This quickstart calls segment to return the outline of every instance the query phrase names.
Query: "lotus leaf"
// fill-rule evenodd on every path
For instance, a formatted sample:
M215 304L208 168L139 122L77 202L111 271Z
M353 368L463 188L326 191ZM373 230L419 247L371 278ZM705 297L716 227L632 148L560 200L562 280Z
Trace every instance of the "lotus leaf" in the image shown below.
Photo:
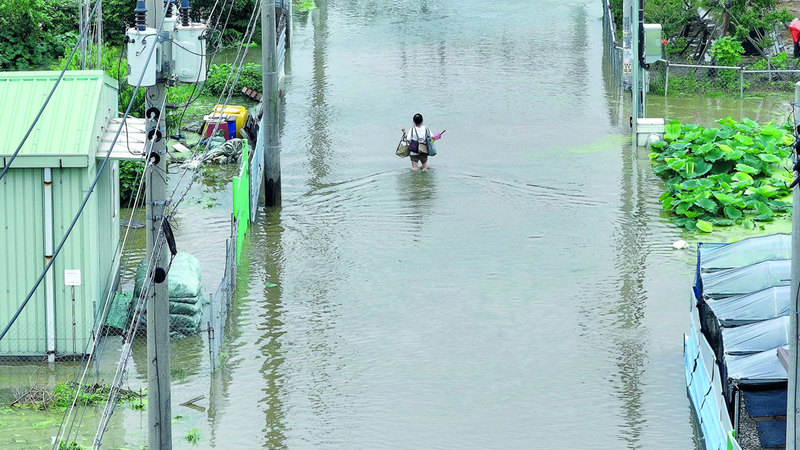
M736 169L741 172L743 172L749 174L756 174L760 172L760 170L746 164L740 163L736 165Z
M702 231L706 233L710 233L713 231L713 227L712 223L702 220L698 220L695 225L701 231Z
M702 198L695 201L696 205L701 207L706 210L713 213L717 211L718 205L714 201L709 198Z
M681 126L680 122L676 121L672 121L665 125L665 140L670 141L675 140L680 137L681 131Z

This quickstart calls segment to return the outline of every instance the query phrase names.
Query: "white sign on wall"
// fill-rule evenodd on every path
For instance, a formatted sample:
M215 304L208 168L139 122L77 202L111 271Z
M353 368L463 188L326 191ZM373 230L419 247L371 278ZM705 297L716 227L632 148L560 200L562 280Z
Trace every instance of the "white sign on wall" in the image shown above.
M66 286L81 286L81 270L77 269L64 269L64 282Z

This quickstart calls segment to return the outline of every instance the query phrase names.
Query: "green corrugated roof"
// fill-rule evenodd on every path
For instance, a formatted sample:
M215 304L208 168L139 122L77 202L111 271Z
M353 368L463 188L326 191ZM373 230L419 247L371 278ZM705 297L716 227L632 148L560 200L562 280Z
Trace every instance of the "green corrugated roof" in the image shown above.
M20 153L21 157L68 155L94 156L96 142L95 129L104 84L116 89L118 82L101 71L67 71ZM0 142L0 158L11 155L15 151L59 76L59 71L35 72L0 72L0 123L4 124L3 138Z

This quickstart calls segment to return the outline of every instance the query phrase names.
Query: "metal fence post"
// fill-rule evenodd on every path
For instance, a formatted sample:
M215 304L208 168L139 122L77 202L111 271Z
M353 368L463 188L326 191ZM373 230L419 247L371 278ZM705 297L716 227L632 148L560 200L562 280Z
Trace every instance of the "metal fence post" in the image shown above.
M670 65L669 61L665 61L666 66L665 81L664 96L666 97L668 93L669 81L669 71Z
M743 99L743 89L744 91L743 82L743 74L744 70L743 67L739 69L740 73L740 100Z
M772 71L771 60L771 56L768 55L767 57L767 61L768 67L767 66L768 74L768 80L771 84L772 80Z

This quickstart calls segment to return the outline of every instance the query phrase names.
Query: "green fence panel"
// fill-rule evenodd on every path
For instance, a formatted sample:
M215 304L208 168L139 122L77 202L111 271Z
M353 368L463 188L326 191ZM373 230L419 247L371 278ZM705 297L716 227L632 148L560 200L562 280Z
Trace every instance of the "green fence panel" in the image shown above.
M249 174L249 150L247 141L242 141L242 161L239 176L233 178L233 212L237 225L236 259L238 264L240 260L242 246L248 227L250 216L250 194L249 189L250 185Z

